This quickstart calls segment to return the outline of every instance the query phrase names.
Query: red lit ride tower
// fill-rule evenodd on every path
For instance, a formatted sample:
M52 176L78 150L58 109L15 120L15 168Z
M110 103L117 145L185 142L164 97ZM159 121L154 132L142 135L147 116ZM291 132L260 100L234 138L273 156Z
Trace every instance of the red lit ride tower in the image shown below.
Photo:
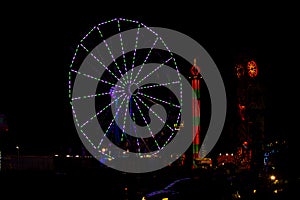
M193 149L193 160L201 158L200 157L199 153L200 145L200 82L201 78L200 71L200 67L196 65L196 59L194 59L194 64L191 68L190 70L191 74L193 93L192 103L192 107L193 111L192 110L193 120L193 127L192 131L193 133L193 141L192 145Z

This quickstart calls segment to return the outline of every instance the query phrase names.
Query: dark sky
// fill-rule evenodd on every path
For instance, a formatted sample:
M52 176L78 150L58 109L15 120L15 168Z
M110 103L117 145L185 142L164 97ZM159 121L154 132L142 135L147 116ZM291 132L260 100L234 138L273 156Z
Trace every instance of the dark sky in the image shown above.
M234 64L241 54L255 58L260 68L260 75L264 83L267 108L267 125L270 132L274 131L281 132L283 128L276 117L277 107L280 103L277 97L278 90L277 81L280 53L282 38L280 34L281 25L275 12L262 9L234 10L235 14L229 16L226 10L217 15L215 11L202 13L202 8L197 11L180 10L156 15L151 12L131 12L123 10L123 14L115 11L104 13L102 8L99 12L83 12L78 9L53 9L48 10L38 9L26 9L20 12L13 11L9 16L1 16L1 57L2 62L0 66L0 112L7 115L9 124L12 143L18 143L33 152L46 152L54 147L66 145L79 142L74 125L67 95L68 69L76 46L85 33L98 23L117 17L121 17L138 20L148 26L158 26L177 30L193 38L203 46L215 61L223 77L228 98L228 112L231 114L235 98L234 71ZM277 124L276 129L272 124ZM224 124L226 128L230 124Z

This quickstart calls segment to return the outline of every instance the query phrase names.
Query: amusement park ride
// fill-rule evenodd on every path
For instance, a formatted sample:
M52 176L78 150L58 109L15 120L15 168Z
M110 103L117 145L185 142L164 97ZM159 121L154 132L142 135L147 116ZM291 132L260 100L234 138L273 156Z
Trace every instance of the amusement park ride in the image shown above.
M192 101L192 106L193 112L192 110L193 120L193 127L192 131L193 137L193 141L192 145L193 149L193 167L197 167L196 163L195 162L200 159L200 154L199 150L200 148L200 123L196 123L201 121L200 120L200 83L201 79L200 68L196 63L196 59L194 59L194 63L190 70L192 76L191 77L191 82L194 94Z
M237 101L238 119L237 128L238 144L237 151L235 155L235 164L239 167L245 169L256 168L256 166L261 165L260 161L263 161L263 157L262 149L263 151L264 128L264 117L263 113L264 107L264 103L262 95L261 86L258 77L258 72L259 72L257 63L252 59L248 59L242 64L237 64L235 68L236 70L236 75L238 83L237 86Z
M243 61L235 66L235 71L237 79L237 94L236 92L237 100L237 116L238 118L235 132L238 139L235 153L220 153L217 159L219 165L227 163L231 163L235 164L238 168L243 169L251 169L255 168L260 165L261 165L260 161L263 161L263 157L262 149L263 151L264 128L264 117L263 112L264 108L264 104L262 96L261 87L258 77L258 72L259 72L257 63L252 59L244 59Z

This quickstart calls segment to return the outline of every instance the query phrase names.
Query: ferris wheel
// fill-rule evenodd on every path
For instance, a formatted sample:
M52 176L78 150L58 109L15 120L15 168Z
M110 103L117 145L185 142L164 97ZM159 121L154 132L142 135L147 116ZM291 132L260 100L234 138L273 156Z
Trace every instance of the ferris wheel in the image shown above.
M161 37L150 28L137 21L120 18L116 18L96 25L85 35L78 45L71 63L69 73L69 96L75 124L81 140L92 154L100 160L113 160L120 157L125 157L132 152L140 158L156 156L175 136L178 131L177 124L182 124L182 107L183 97L182 76L177 65L175 57Z

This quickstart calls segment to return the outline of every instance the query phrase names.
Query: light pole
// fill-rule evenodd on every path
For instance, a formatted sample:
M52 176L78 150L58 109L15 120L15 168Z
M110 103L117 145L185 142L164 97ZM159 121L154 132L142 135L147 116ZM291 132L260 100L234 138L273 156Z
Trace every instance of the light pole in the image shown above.
M19 171L20 165L19 167L20 157L19 150L19 146L18 145L16 146L17 152L17 168Z

